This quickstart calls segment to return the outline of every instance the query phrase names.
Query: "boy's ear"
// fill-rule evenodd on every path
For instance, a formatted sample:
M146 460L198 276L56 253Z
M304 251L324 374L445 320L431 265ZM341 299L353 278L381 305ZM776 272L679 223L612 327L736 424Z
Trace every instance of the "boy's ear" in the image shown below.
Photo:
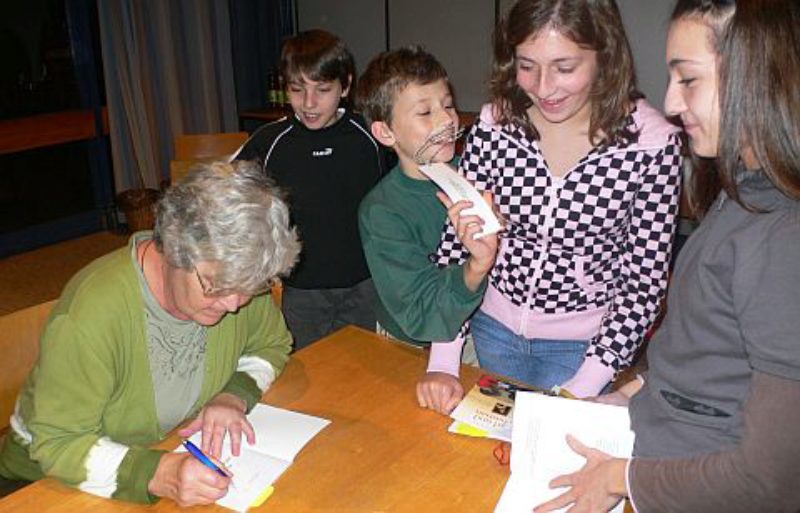
M396 140L393 132L386 122L380 121L374 121L370 126L371 133L380 143L386 146L393 146Z
M341 84L343 85L343 89L341 94L341 98L345 98L349 94L351 86L352 86L352 78L353 78L351 74L348 74L347 79L347 84Z

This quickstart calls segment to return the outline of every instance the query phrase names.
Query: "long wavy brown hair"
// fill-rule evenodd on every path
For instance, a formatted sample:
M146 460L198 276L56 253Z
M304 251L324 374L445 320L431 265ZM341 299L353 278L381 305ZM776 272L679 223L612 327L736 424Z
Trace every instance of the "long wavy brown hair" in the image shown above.
M744 147L752 151L761 168L775 186L788 196L800 200L800 36L800 3L796 0L739 1L722 44L722 57L720 71L721 91L719 163L724 188L735 199L739 199L733 178L738 165L738 158Z
M497 26L494 36L494 59L490 85L490 92L495 116L500 123L512 123L522 127L532 137L538 139L539 133L526 112L534 103L518 85L516 79L516 47L534 37L547 27L553 27L580 46L597 52L597 76L591 90L591 111L589 133L592 144L599 145L634 142L638 134L629 129L627 121L634 100L643 97L637 90L633 59L617 4L614 0L519 0Z

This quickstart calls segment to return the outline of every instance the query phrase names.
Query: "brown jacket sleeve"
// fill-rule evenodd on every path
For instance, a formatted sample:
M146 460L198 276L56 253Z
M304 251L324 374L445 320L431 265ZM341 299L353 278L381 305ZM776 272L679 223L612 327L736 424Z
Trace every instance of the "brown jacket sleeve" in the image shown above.
M749 513L758 511L800 513L800 382L754 371L750 396L744 404L744 431L741 444L728 451L708 454L688 459L633 459L629 468L629 493L637 513L675 512L688 513L724 512L729 513Z

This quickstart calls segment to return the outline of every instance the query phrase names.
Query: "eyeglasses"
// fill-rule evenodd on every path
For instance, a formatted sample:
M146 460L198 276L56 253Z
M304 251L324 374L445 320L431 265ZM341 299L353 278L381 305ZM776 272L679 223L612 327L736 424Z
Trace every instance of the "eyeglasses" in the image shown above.
M223 289L219 289L209 283L204 279L195 266L193 269L203 294L207 297L216 297L214 298L229 296L235 294L239 294L251 296L260 294L260 293L268 291L277 282L277 278L271 278L266 284L263 291L259 291L255 293L248 293L238 292L234 290Z
M212 285L210 285L204 280L199 272L196 267L193 268L202 292L206 297L217 297L222 296L229 295L226 291L222 291L217 289Z

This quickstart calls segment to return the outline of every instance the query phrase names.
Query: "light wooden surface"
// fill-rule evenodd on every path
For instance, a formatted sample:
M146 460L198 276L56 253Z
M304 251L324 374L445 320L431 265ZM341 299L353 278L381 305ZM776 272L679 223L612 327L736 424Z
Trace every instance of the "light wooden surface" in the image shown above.
M17 395L39 354L39 338L46 321L56 301L50 301L14 312L0 317L0 380L0 433L9 425L9 419L14 410Z
M197 164L203 162L211 163L216 159L204 160L194 160L190 159L188 160L170 160L170 183L175 184L182 180L189 172L192 167Z
M129 235L103 231L81 237L64 241L0 259L0 314L6 314L58 298L69 279L85 266L97 258L126 245Z
M193 165L202 162L212 162L218 160L228 161L246 141L250 135L246 132L236 132L232 133L192 134L178 135L175 139L175 157L170 163L170 180L173 184L178 182L186 175Z
M508 476L508 467L501 467L492 456L495 440L469 438L448 433L449 418L417 407L414 389L416 381L425 370L426 354L353 327L348 327L292 356L285 372L264 396L266 403L327 418L333 421L300 452L293 464L275 484L275 493L264 505L251 511L291 512L488 512L493 510ZM104 512L179 511L173 502L164 500L150 507L98 498L66 487L47 478L0 500L0 513L20 512L61 513L80 511ZM465 367L462 381L467 389L477 380L479 370ZM191 509L198 512L228 511L216 506ZM172 439L164 445L174 447L178 440Z
M0 155L18 152L72 142L85 140L108 134L108 119L107 110L104 105L100 113L102 125L98 127L95 110L75 110L55 112L30 116L21 118L0 120ZM98 128L102 129L102 134L98 134Z
M237 151L240 146L246 141L249 136L247 132L235 132L233 133L193 134L178 135L175 139L175 160L192 160L207 159L231 154Z

